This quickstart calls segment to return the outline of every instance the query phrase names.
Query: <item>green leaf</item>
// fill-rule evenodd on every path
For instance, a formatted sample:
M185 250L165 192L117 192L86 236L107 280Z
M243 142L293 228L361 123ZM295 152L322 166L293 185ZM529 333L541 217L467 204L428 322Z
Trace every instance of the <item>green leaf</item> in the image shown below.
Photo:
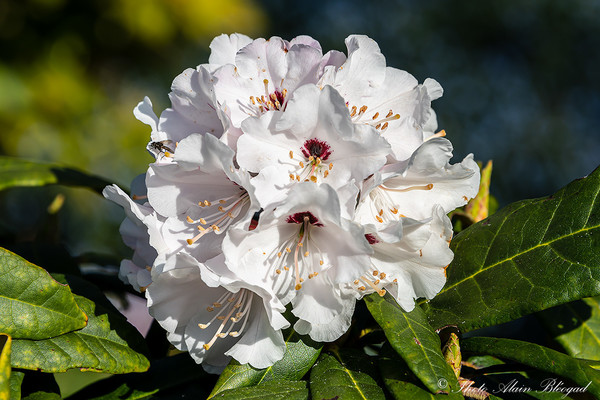
M273 381L265 382L257 386L226 390L216 395L214 399L233 400L308 400L309 396L309 392L304 381L295 381L283 380L281 381Z
M438 336L429 325L422 310L418 305L412 312L405 312L388 293L382 298L377 293L365 297L365 301L369 310L384 331L389 342L396 352L404 359L411 370L424 384L433 393L446 393L457 390L459 388L457 379L452 369L446 362L441 352L441 343ZM441 387L438 383L443 379L449 386Z
M42 339L60 335L74 330L83 328L86 324L87 318L75 301L68 285L57 282L43 269L4 249L0 248L0 276L2 280L0 287L0 331L10 334L15 339Z
M455 254L453 262L447 269L448 278L446 285L437 296L423 307L433 327L438 328L448 325L457 325L463 332L514 320L524 315L582 298L600 294L600 202L597 197L600 191L600 167L589 176L573 182L550 197L513 203L490 217L462 231L452 240L451 247Z
M195 381L201 382L206 386L213 376L206 373L201 366L195 363L188 353L184 353L152 361L149 371L140 374L130 375L116 375L90 385L69 397L69 400L85 400L89 399L100 400L129 400L149 398L162 392ZM209 393L207 388L203 398Z
M464 398L460 393L438 394L432 394L419 380L412 372L404 361L396 354L392 348L388 349L385 344L379 359L379 367L383 380L388 391L392 394L394 399L401 400L407 399L416 400L455 400ZM438 386L444 386L444 382L440 381Z
M71 368L79 368L101 372L116 373L142 372L148 369L149 361L141 352L140 345L144 340L134 327L128 323L122 315L109 311L104 307L86 298L75 295L77 303L89 317L87 326L81 330L42 340L13 340L12 366L25 369L38 369L45 372L63 372ZM130 346L136 347L137 351Z
M12 187L23 186L42 186L52 184L59 184L69 186L73 186L86 187L101 194L103 189L112 183L99 177L85 173L75 169L54 164L28 161L10 157L0 156L0 190Z
M310 375L310 388L312 399L330 399L337 398L347 400L384 400L385 396L383 391L369 373L374 369L371 360L365 355L360 356L357 363L356 356L349 355L349 353L342 353L334 352L331 354L322 354L317 362L312 369Z
M520 363L533 368L569 379L582 387L586 387L587 391L598 398L600 397L600 372L591 368L585 360L577 359L551 349L532 343L509 339L475 337L462 340L462 351L480 354L486 354ZM561 386L568 387L573 385L563 381Z
M8 400L10 397L10 392L11 358L11 343L12 341L9 335L0 333L0 400Z
M227 366L220 376L209 398L225 390L257 385L262 382L273 380L288 380L293 381L302 378L311 368L319 356L322 346L314 342L308 336L300 336L292 329L286 334L286 351L283 358L270 367L263 369L256 369L247 364L242 365L234 360Z
M568 354L574 357L595 360L600 360L600 298L587 298L552 308L537 314L548 328L551 335L561 344Z

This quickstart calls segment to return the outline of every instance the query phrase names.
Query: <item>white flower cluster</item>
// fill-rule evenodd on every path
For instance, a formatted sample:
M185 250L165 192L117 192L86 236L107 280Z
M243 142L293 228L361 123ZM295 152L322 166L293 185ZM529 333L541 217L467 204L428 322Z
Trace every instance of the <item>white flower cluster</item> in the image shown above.
M146 171L143 192L135 202L115 186L106 187L105 196L123 207L128 215L120 228L124 241L135 250L132 259L121 262L120 277L140 291L145 291L151 315L168 331L168 340L210 371L220 371L232 358L262 369L282 358L285 348L281 330L291 324L282 314L288 305L296 319L293 329L318 341L334 341L349 329L356 300L370 293L390 293L404 310L413 310L415 298L433 298L445 284L445 268L454 257L448 247L453 230L446 214L476 195L481 175L471 155L458 164L449 164L453 147L438 128L431 101L442 96L442 87L430 78L419 84L411 74L388 66L377 44L368 37L356 35L346 38L347 55L333 50L324 55L318 42L305 35L286 41L277 37L253 40L241 34L221 35L213 40L208 64L186 70L174 80L170 97L172 105L157 118L147 97L135 108L134 115L153 129L148 149L157 158Z

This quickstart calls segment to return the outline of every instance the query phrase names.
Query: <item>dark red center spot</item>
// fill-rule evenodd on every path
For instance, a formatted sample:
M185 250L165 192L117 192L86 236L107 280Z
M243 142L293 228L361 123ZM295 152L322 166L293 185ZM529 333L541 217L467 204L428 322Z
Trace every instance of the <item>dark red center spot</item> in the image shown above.
M323 224L319 222L318 218L314 216L311 212L307 211L304 212L296 213L287 217L286 222L299 224L304 223L305 218L308 218L308 222L313 225L319 227L323 226Z
M370 244L372 245L378 243L379 241L374 234L365 234L365 237L369 243Z
M304 145L301 149L303 155L307 158L311 156L315 158L319 158L323 161L326 161L333 151L327 143L316 138L312 138L305 141Z
M284 93L278 90L275 90L274 94L277 100L282 105L283 105L285 100L285 97Z

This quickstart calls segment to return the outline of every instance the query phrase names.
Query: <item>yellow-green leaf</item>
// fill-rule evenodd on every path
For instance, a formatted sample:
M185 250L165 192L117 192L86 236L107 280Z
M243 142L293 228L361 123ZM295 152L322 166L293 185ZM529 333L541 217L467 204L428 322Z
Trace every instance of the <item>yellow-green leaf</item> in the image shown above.
M488 217L489 209L489 189L491 180L492 166L492 162L490 159L486 166L481 171L481 178L479 191L475 198L471 199L465 207L465 213L471 217L474 222L478 222Z
M144 372L149 366L149 361L144 355L129 346L143 341L140 334L120 314L114 313L86 298L75 295L76 301L89 317L88 325L80 330L43 340L32 340L18 339L13 341L12 367L16 368L31 369L38 369L44 372L63 372L71 368L77 368L102 372L115 373Z
M10 396L10 386L11 364L10 365L11 357L11 344L12 340L10 336L4 333L0 333L0 400L9 400Z
M82 328L86 325L87 317L78 306L68 285L57 282L42 268L30 263L17 255L0 247L0 331L11 335L13 339L43 339L56 336Z

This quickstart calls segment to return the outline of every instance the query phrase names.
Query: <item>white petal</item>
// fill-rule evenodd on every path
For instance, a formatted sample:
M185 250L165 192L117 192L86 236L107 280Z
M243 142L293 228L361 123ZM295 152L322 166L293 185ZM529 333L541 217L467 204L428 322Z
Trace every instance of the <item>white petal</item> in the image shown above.
M219 65L232 64L235 62L235 57L238 51L253 41L252 39L245 35L236 33L229 35L223 34L214 38L210 45L211 53L209 57L209 64Z

